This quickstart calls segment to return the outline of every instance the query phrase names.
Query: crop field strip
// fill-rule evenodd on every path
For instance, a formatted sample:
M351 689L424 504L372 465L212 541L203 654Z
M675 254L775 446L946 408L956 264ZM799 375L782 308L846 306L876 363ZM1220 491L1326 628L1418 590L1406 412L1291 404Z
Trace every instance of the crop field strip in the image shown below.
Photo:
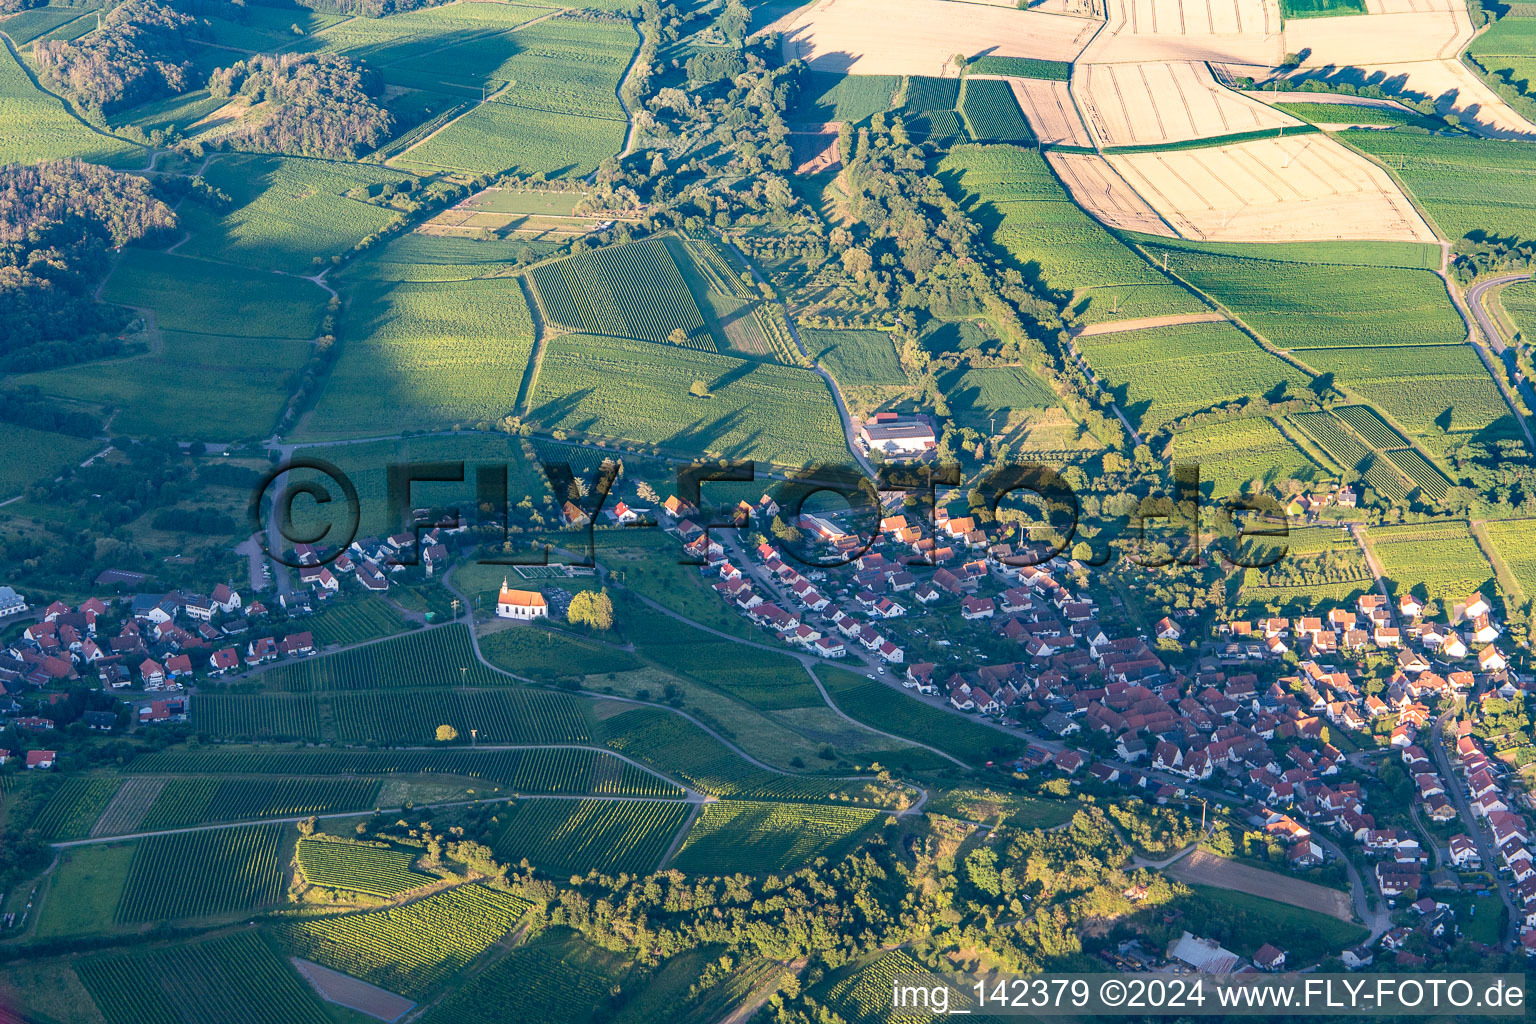
M579 703L568 694L537 690L512 689L476 690L444 687L424 690L356 691L328 693L321 698L338 740L344 743L372 743L402 745L435 743L438 725L450 725L459 732L459 741L504 744L587 743L591 738ZM470 729L478 730L478 737L471 737Z
M847 853L881 821L886 819L885 812L869 809L739 801L706 804L673 860L673 865L684 872L703 874L793 870L820 856L835 862Z
M297 845L298 866L305 880L313 885L362 893L383 898L390 898L436 882L438 877L412 869L417 853L382 845L318 837L300 839Z
M1454 240L1478 231L1493 237L1536 238L1536 143L1477 139L1464 136L1447 137L1411 129L1395 129L1389 132L1361 132L1348 134L1348 143L1374 157L1394 172L1427 210L1448 238Z
M498 857L513 865L524 859L553 876L584 875L592 869L605 874L627 873L640 876L655 871L674 836L688 816L691 805L680 801L653 802L586 800L532 800L520 802L499 817L507 824L491 847Z
M620 714L603 722L607 746L683 779L704 792L725 799L764 799L807 802L835 800L843 787L840 780L783 774L759 769L690 722L656 709L640 708Z
M1033 140L1034 136L1010 86L1003 80L966 78L964 84L960 107L969 136L976 141L1025 143Z
M159 797L160 793L169 780L161 778L130 777L124 780L116 795L98 818L90 833L91 838L136 832L140 822Z
M272 948L261 932L245 930L210 940L120 954L86 958L74 965L78 976L108 1024L176 1024L187 1021L207 1021L222 1024L327 1024L331 1019L312 990Z
M1126 246L1077 206L1038 151L1008 145L966 145L954 147L940 163L937 176L987 231L994 245L1013 258L1020 271L1037 276L1047 289L1060 294L1069 312L1084 323L1207 311L1206 305Z
M506 676L488 669L475 656L466 627L451 625L441 629L421 631L337 653L278 665L256 676L266 690L293 693L307 693L334 690L365 690L379 688L408 688L432 685L455 686L483 686L516 685Z
M1340 421L1327 412L1294 413L1289 420L1340 466L1346 469L1356 469L1370 457L1371 451L1354 435L1346 430Z
M1526 604L1536 597L1536 520L1489 520L1477 528L1488 541L1494 555L1503 563L1519 592L1518 597Z
M38 813L29 827L43 839L55 841L83 838L90 835L93 825L113 800L121 784L121 779L97 776L73 776L65 779Z
M1168 457L1175 462L1193 462L1199 466L1202 488L1209 484L1209 493L1218 498L1243 494L1252 480L1260 480L1266 485L1284 479L1310 480L1321 477L1322 469L1272 421L1266 418L1253 418L1190 427L1177 431L1172 439Z
M368 811L375 807L380 784L377 780L288 778L275 781L252 779L182 778L169 780L157 799L137 825L143 831L185 827L200 824L350 811Z
M648 239L588 252L533 267L529 274L548 319L573 331L667 343L673 330L683 330L688 337L685 347L716 351L704 330L704 320L662 239Z
M1408 591L1438 601L1448 614L1452 602L1480 589L1490 599L1495 597L1492 568L1463 521L1415 525L1371 527L1367 534L1369 543L1382 567L1390 593L1395 597Z
M191 701L190 719L198 729L222 740L250 740L273 741L308 740L317 742L322 739L318 698L313 694L238 695L199 693Z
M617 954L593 945L571 930L555 927L509 952L421 1017L422 1024L501 1024L505 1021L538 1021L547 1024L575 1024L606 1020L613 991L630 975L631 963ZM685 1024L669 1016L667 1024ZM722 1019L717 1014L707 1020ZM688 1019L686 1024L700 1024Z
M279 850L285 830L283 826L267 825L178 833L146 838L137 845L116 914L117 923L126 924L200 917L242 910L277 902L283 894L284 870Z
M547 339L526 419L545 431L565 430L590 439L651 446L669 453L737 456L788 467L820 462L844 464L848 458L846 441L827 383L811 370L636 340L585 335L563 335ZM690 394L693 381L703 381L710 391L707 399ZM778 415L784 408L797 410L794 417Z
M1077 344L1091 368L1115 396L1118 404L1145 434L1154 432L1172 420L1250 395L1267 394L1281 384L1293 392L1303 392L1311 382L1305 373L1261 347L1231 323L1200 323L1078 338Z
M458 973L503 937L532 906L520 897L473 882L385 910L313 919L280 927L279 934L289 952L417 1000Z
M164 752L136 758L129 771L181 775L236 774L242 775L347 776L443 775L482 780L522 792L649 797L681 797L683 791L667 780L598 749L537 748L485 751L454 748L439 750L361 751L324 750Z

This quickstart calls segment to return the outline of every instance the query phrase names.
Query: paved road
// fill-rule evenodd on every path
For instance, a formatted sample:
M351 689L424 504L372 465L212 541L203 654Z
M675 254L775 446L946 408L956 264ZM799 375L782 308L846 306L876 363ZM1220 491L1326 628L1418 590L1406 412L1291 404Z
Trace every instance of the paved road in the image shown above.
M1450 715L1448 711L1434 719L1428 745L1442 776L1449 795L1455 805L1466 832L1473 838L1484 867L1495 878L1500 896L1508 911L1508 925L1500 946L1505 949L1515 948L1519 916L1508 880L1497 870L1500 861L1490 835L1482 828L1472 811L1467 791L1461 779L1454 771L1443 739L1442 724Z
M1489 289L1516 281L1531 279L1530 273L1506 274L1477 282L1468 289L1465 302L1442 270L1442 273L1454 303L1469 328L1469 340L1499 389L1531 448L1536 450L1536 439L1530 428L1506 382L1503 364L1495 362L1509 344L1503 337L1492 318L1485 309L1483 299Z

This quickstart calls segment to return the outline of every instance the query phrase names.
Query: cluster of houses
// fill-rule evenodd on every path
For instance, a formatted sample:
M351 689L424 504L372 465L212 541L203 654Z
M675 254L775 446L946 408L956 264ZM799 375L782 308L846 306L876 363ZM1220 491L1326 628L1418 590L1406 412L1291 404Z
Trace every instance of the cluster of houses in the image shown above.
M1402 594L1394 607L1383 594L1371 593L1358 596L1355 610L1336 609L1323 616L1230 621L1217 626L1218 635L1229 639L1222 655L1227 662L1281 657L1291 651L1310 657L1325 657L1344 652L1386 651L1395 653L1399 669L1406 674L1435 676L1431 669L1474 665L1479 672L1495 675L1507 671L1508 660L1496 643L1503 631L1493 617L1492 602L1477 592L1451 604L1448 625L1424 620L1425 603L1410 593Z
M340 593L343 580L351 577L363 592L387 592L391 575L405 571L408 565L419 563L428 578L447 570L450 558L450 551L444 542L446 535L468 531L467 524L456 527L436 527L421 534L419 560L415 556L418 540L413 532L405 532L381 539L373 538L356 539L327 565L321 565L321 552L314 545L296 544L294 550L300 584L311 590L318 600L327 600Z
M1486 864L1471 836L1459 836L1452 841L1451 856L1456 863L1469 869L1502 867L1510 873L1521 945L1528 956L1536 956L1536 854L1531 850L1529 826L1524 816L1515 810L1515 801L1506 793L1504 766L1489 758L1472 732L1471 722L1463 720L1459 725L1454 754L1457 770L1461 773L1472 812L1486 830L1491 853L1500 863Z

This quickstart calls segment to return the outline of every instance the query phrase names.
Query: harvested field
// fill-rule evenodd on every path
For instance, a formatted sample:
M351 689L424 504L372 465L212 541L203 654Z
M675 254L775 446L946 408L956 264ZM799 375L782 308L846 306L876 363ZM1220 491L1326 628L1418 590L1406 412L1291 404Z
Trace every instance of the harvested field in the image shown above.
M785 60L803 59L816 71L880 75L915 74L937 76L956 73L950 61L954 54L1027 57L1051 60L1074 60L1097 29L1097 22L1055 14L968 5L960 17L954 5L940 0L826 0L785 16L768 28L782 32Z
M1135 61L1181 61L1200 60L1273 66L1283 58L1280 9L1275 0L1107 0L1108 19L1104 30L1084 53L1084 60L1099 63Z
M1197 850L1163 870L1165 875L1185 882L1214 886L1278 901L1331 916L1346 922L1353 920L1349 893L1216 856L1201 850Z
M1184 237L1208 240L1243 241L1336 240L1396 240L1432 241L1435 236L1388 174L1326 136L1311 134L1191 150L1110 155L1107 160Z
M795 175L809 175L833 170L841 166L836 133L805 133L798 132L790 134L788 138L796 165Z
M1299 125L1297 119L1219 85L1207 65L1194 62L1079 65L1072 81L1072 92L1097 143L1104 147L1169 143Z
M1454 60L1472 39L1473 31L1465 6L1458 5L1452 10L1389 13L1292 20L1284 25L1284 46L1287 53L1307 53L1303 67L1343 67L1415 61Z
M416 1002L351 976L298 957L291 957L293 964L323 999L386 1022L397 1021L416 1006Z
M1172 230L1104 157L1097 154L1046 152L1046 160L1064 183L1075 201L1102 223L1118 229L1172 237Z
M1052 81L1035 79L1007 78L1016 99L1033 132L1043 145L1063 144L1075 146L1090 147L1094 144L1073 104L1069 84L1064 81Z

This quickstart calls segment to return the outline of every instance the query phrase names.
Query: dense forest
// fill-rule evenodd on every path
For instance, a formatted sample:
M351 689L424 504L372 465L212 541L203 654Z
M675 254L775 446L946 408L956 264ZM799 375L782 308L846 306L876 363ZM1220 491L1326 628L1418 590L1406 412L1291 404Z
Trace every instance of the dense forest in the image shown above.
M73 43L57 39L36 44L35 59L43 82L97 115L165 96L178 94L194 86L195 68L188 58L190 41L197 36L199 21L153 0L129 0L105 14L101 30Z
M256 56L212 73L208 86L215 97L241 96L257 108L248 123L226 138L236 148L334 158L351 158L372 149L388 138L394 120L376 101L383 88L376 73L344 57L332 55Z
M127 317L123 310L92 301L93 288L106 269L108 249L141 239L165 236L176 225L175 213L155 196L145 179L72 160L0 168L0 321L8 326L0 336L0 370L25 371L97 358L115 351L118 343L108 335L122 328Z

